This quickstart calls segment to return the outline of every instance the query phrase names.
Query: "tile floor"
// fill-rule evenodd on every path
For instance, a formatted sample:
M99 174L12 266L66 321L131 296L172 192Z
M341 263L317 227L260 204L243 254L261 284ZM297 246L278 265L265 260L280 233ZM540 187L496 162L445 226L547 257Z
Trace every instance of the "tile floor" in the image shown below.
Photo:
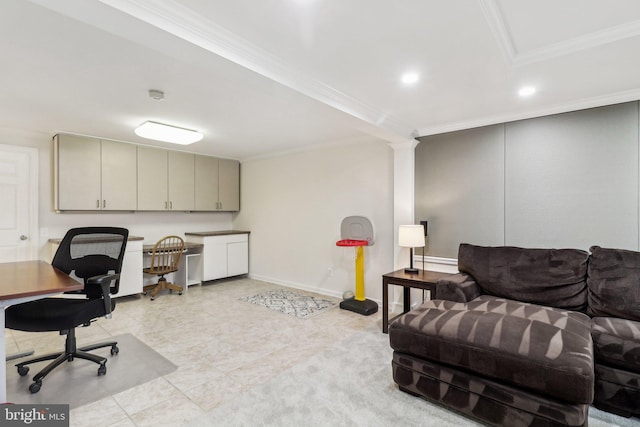
M99 341L124 333L131 333L178 366L177 370L165 376L93 403L71 410L71 427L134 426L177 426L196 418L258 385L266 382L287 369L303 361L352 333L381 323L381 312L367 317L336 308L307 319L300 319L239 300L241 298L281 286L248 279L238 279L191 287L182 295L162 294L152 302L146 296L120 298L112 319L100 319L89 327L77 329L78 345ZM56 351L64 345L64 338L56 333L38 334L7 330L7 350L9 354L32 348L38 353Z

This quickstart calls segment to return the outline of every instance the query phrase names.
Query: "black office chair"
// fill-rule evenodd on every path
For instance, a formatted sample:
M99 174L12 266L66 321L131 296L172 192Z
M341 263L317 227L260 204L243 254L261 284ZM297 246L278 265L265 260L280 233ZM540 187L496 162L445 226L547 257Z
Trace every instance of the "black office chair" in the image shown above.
M91 345L77 348L75 330L76 326L89 326L90 322L102 316L110 318L116 302L111 300L110 295L118 292L120 275L128 234L128 229L109 227L87 227L71 229L67 232L53 258L52 265L85 285L83 290L69 293L83 294L83 298L45 298L8 307L5 311L6 328L32 332L59 331L61 335L67 334L64 351L39 357L16 364L18 372L23 377L30 370L26 365L48 360L54 360L33 377L33 382L28 389L33 393L37 393L41 388L43 378L66 360L70 362L77 358L89 360L99 364L98 375L106 374L106 358L89 353L88 351L105 347L111 347L111 354L116 355L119 351L115 341Z

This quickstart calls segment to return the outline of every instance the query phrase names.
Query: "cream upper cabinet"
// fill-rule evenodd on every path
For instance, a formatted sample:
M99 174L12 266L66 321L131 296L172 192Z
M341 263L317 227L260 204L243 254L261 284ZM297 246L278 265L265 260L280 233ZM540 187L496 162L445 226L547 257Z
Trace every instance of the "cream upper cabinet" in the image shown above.
M74 135L60 134L54 137L55 177L55 209L59 211L70 210L136 210L136 189L130 185L136 181L136 149L135 145Z
M169 205L171 210L190 211L194 210L195 206L194 170L195 154L170 151L168 152L168 176L169 180L168 189Z
M59 134L54 137L54 201L56 211L227 211L238 211L240 207L240 165L238 161L121 142L68 134Z
M194 210L195 197L194 180L194 154L171 151L147 147L138 146L138 160L137 164L138 180L138 210L164 211L162 210L189 211Z
M195 209L198 211L214 211L218 209L218 159L213 157L203 156L197 155L195 159Z
M135 145L105 140L101 140L102 170L102 210L135 210L137 205L137 192L135 186L131 185L136 181L136 161L137 153Z
M219 197L219 210L228 211L239 211L240 207L240 165L238 161L225 159L219 159L219 181L218 185Z
M222 159L204 156L196 156L195 169L195 200L196 210L201 211L238 211L240 202L239 191L239 162L234 160Z

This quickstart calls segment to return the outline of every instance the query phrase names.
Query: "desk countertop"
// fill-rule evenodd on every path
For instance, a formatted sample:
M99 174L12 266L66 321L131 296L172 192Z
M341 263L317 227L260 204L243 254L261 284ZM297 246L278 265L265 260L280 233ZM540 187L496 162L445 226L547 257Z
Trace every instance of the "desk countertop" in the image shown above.
M184 247L186 251L193 250L199 250L201 251L204 246L203 244L197 243L188 242L184 241ZM150 243L148 244L144 244L143 247L143 251L146 252L152 251L155 245L154 243Z
M0 263L0 300L6 300L52 294L83 289L84 285L44 261L22 261L16 262Z
M214 236L230 235L237 234L250 234L250 231L230 230L223 230L221 231L196 232L187 232L186 231L185 236L190 236L188 235L195 236L205 237Z

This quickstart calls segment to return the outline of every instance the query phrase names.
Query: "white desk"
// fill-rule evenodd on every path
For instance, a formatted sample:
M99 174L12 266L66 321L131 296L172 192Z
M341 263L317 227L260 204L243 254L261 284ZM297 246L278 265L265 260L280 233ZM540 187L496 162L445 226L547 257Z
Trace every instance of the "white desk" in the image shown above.
M7 399L6 392L6 361L5 322L4 309L9 306L26 302L69 291L84 289L83 285L44 261L24 261L22 262L0 263L0 307L2 311L0 318L0 359L0 403L5 403Z

